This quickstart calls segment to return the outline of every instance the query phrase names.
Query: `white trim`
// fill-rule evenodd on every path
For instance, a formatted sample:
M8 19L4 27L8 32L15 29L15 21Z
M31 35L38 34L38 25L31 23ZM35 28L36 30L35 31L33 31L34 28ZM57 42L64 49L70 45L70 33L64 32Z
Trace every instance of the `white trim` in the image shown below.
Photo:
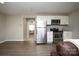
M0 2L79 2L79 0L74 0L76 1L72 0L0 0Z
M22 39L18 40L20 39L16 40L18 39L9 39L5 41L25 41Z
M4 41L0 41L0 44L6 42Z

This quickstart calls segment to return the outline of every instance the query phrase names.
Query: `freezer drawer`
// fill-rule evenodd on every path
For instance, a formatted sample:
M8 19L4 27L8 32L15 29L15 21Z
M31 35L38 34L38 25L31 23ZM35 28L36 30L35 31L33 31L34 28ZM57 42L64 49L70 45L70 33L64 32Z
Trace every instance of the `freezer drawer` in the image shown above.
M46 28L37 28L37 41L35 42L40 43L46 43L47 42L46 37Z

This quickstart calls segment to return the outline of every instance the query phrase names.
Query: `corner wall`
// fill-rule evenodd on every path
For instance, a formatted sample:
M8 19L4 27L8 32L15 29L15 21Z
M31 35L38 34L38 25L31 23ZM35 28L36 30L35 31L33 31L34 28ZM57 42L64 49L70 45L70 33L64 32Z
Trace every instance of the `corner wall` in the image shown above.
M69 18L70 24L72 31L72 38L75 39L79 39L79 10L77 11L76 11L68 16L71 18Z
M0 14L0 43L3 43L5 41L6 37L5 38L6 33L6 29L5 25L6 25L5 19L5 15Z
M6 16L6 41L23 41L23 20L22 16Z

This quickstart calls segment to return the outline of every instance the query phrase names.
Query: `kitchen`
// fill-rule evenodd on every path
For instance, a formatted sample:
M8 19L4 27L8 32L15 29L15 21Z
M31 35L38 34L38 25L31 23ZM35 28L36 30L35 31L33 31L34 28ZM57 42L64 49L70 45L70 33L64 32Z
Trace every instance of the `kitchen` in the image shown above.
M53 56L60 55L58 56L62 55L61 56L65 55L69 56L70 55L74 55L78 54L79 44L79 25L78 27L79 23L79 2L5 2L4 4L0 4L0 13L1 11L0 16L0 55L3 56ZM65 44L62 44L66 42L69 42L64 45ZM58 44L57 45L54 43L58 43ZM64 42L61 42L59 41L63 41ZM59 45L59 42L61 43ZM39 44L41 45L38 45ZM61 51L58 51L59 50Z
M36 40L37 45L38 44L41 44L44 43L42 44L47 43L57 43L64 40L65 39L72 39L72 29L70 29L69 22L69 16L37 16L36 19L36 35L37 33Z

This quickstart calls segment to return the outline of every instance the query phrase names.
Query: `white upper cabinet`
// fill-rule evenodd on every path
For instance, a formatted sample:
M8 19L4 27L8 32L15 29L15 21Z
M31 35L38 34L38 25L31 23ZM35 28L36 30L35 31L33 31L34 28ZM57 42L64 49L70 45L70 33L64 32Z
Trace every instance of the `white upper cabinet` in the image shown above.
M51 19L60 19L60 16L51 16Z
M53 19L56 20L54 19L59 19L60 21L60 16L47 16L46 15L47 25L51 25L51 20Z
M36 27L46 27L46 16L37 16L36 21Z
M60 16L61 19L60 24L61 25L68 25L69 23L69 17L67 16Z
M60 25L69 25L69 17L67 16L38 16L36 17L37 27L46 27L46 23L47 25L51 25L51 20L55 19L53 20L58 19L60 20Z
M52 19L56 20L54 19L60 19L60 16L50 16L51 21Z
M47 23L46 21L47 25L51 25L51 17L50 16L46 16Z

